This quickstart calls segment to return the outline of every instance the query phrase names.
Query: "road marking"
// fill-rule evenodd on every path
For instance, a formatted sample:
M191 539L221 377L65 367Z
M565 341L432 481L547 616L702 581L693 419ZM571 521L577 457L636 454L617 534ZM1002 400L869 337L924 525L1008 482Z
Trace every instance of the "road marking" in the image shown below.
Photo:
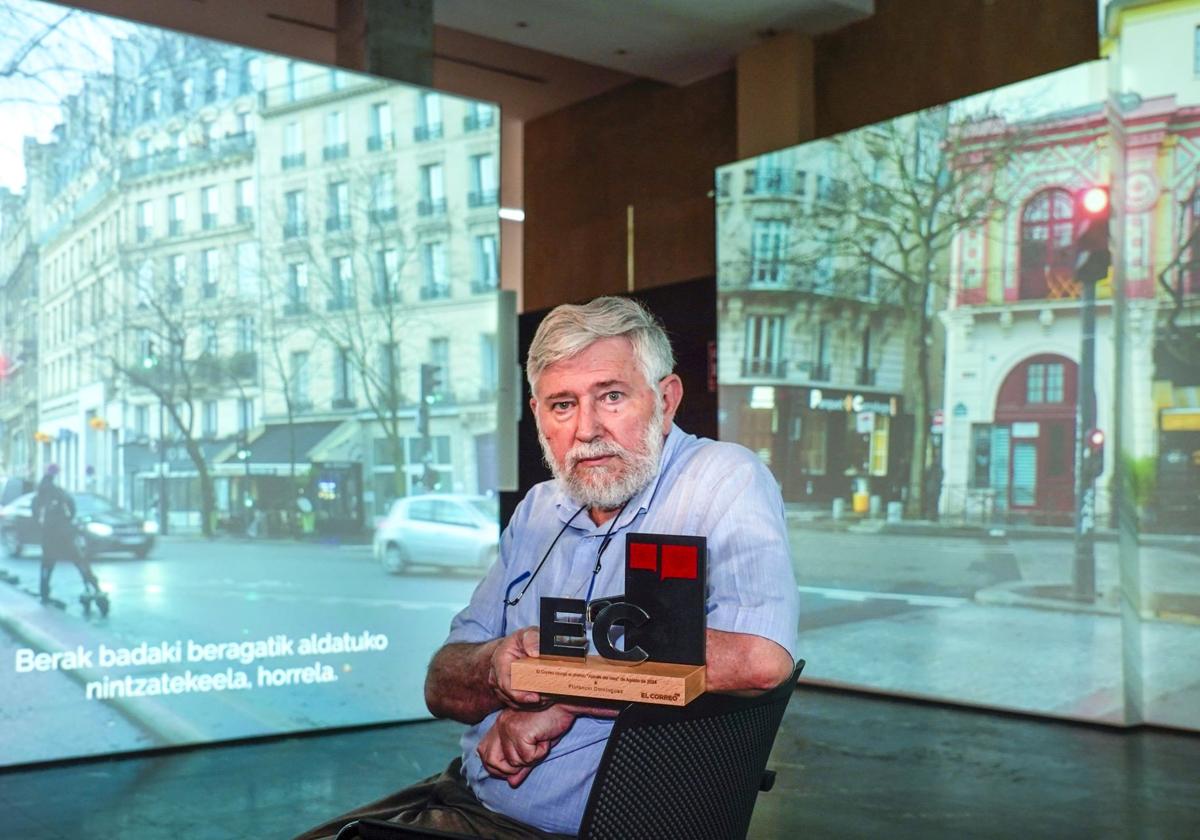
M911 593L897 593L853 590L808 586L797 586L798 591L804 594L818 595L833 600L861 602L872 600L884 600L901 601L916 606L939 607L956 607L971 603L971 599L959 597L917 594Z

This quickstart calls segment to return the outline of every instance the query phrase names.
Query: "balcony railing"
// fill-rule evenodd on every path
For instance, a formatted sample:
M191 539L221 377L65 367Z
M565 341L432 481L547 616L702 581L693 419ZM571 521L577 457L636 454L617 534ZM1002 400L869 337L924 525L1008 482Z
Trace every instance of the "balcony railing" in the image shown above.
M463 128L465 132L471 132L493 127L496 121L494 111L488 108L487 110L477 111L469 113L463 118Z
M290 239L299 238L307 235L308 230L306 222L295 221L285 223L283 229L283 235L285 239Z
M337 397L332 400L332 408L336 410L352 409L356 407L356 402L353 397L345 396Z
M343 311L351 308L352 302L348 295L335 295L327 298L326 310L332 312L339 311Z
M435 139L440 139L443 135L443 125L439 122L437 123L430 123L423 125L416 125L413 129L413 137L415 142L422 142Z
M468 206L472 208L497 205L498 199L498 190L494 189L488 190L473 190L468 193Z
M184 223L182 219L171 219L168 224L168 236L177 236L183 234Z
M325 223L326 232L331 232L346 231L350 229L351 225L350 217L347 215L336 215L326 218Z
M236 220L238 224L248 224L253 222L253 208L249 206L240 206L236 208Z
M368 210L368 219L371 224L389 223L397 221L398 217L398 207L385 207Z
M214 280L204 280L201 285L203 298L208 299L213 299L217 297L218 285Z
M876 376L877 372L875 368L869 367L860 367L856 369L856 384L864 386L874 386L876 383Z
M418 216L423 217L440 216L445 214L447 209L447 203L445 198L439 199L421 199L418 203Z
M791 170L774 167L760 167L746 170L744 191L746 195L757 196L767 195L776 196L791 196L804 194L805 174L802 170Z
M443 299L450 297L450 288L448 284L427 284L420 287L420 299L424 301L426 300Z
M148 226L138 226L136 230L136 238L137 242L142 243L149 242L152 237L152 228Z
M201 217L201 226L203 230L212 230L216 228L217 224L217 213L203 213Z
M774 378L778 379L786 377L788 362L784 359L771 359L743 359L741 366L741 377Z
M257 375L257 353L253 351L240 351L229 357L229 369L232 376L238 379L251 379Z
M394 149L395 145L394 133L390 133L384 134L369 135L367 139L367 152L375 152Z
M401 294L398 289L386 290L376 289L371 296L371 305L381 308L401 303Z
M219 138L213 138L203 145L191 145L184 148L172 148L152 154L125 160L122 164L121 171L122 178L136 178L169 172L183 167L236 157L252 157L255 147L255 135L250 132L242 132Z
M306 155L302 151L301 153L287 154L281 156L281 169L286 170L303 167L306 161Z
M323 160L327 162L343 159L349 157L349 143L341 143L337 144L326 145L323 150Z
M477 294L483 294L495 291L498 287L498 282L497 278L480 278L472 280L470 288L472 293Z
M815 381L829 381L831 378L831 366L827 363L823 364L811 364L809 372L809 379Z
M310 312L309 304L305 301L290 301L284 304L283 313L286 316L294 316L305 315Z

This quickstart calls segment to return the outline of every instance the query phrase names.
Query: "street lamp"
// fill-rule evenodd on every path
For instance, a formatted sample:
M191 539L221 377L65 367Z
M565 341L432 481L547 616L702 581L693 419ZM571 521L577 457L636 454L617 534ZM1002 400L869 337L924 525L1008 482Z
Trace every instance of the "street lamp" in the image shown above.
M1110 196L1107 186L1093 186L1075 194L1075 217L1076 224L1074 277L1081 285L1081 344L1077 401L1077 422L1075 471L1076 505L1074 554L1073 597L1083 601L1094 601L1096 596L1094 543L1096 511L1095 499L1096 459L1092 454L1098 444L1102 453L1104 435L1096 428L1097 414L1095 391L1095 305L1097 284L1108 275L1111 264L1109 241Z

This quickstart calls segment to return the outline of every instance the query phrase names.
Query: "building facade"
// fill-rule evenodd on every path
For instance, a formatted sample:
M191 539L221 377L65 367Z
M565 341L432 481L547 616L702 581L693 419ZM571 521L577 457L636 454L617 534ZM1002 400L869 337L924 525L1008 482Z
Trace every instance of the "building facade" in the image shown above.
M493 107L170 33L140 32L113 40L114 65L88 74L82 90L62 99L62 121L50 143L26 142L26 194L5 198L3 310L8 372L0 387L1 473L34 479L50 463L59 463L65 487L99 492L185 531L248 520L252 510L269 509L275 521L357 530L398 496L429 489L474 493L494 487L498 238L498 115ZM425 396L431 421L419 430L417 404ZM422 392L422 364L437 389ZM207 495L212 519L201 521Z

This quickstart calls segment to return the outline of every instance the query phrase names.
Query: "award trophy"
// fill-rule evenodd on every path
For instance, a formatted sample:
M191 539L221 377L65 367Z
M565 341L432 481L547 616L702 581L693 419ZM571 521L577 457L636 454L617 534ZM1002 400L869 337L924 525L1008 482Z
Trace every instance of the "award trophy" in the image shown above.
M702 537L630 533L626 539L625 595L586 602L580 599L544 597L540 601L540 655L512 663L512 682L515 689L557 695L683 706L705 691L705 614L706 540ZM585 618L592 619L592 640L599 655L589 655ZM623 649L613 645L612 630L619 628L624 632Z

